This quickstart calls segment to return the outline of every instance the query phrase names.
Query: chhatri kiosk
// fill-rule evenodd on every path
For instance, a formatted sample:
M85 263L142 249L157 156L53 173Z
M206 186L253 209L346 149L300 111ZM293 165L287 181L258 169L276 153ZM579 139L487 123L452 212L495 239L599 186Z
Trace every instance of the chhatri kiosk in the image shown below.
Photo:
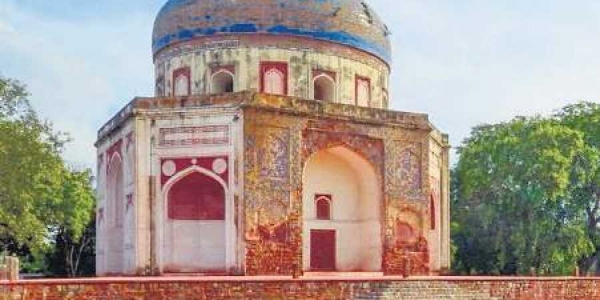
M139 97L130 102L98 131L97 273L101 276L118 275L216 274L221 275L289 275L310 272L371 272L391 275L403 273L431 275L450 267L448 139L431 124L426 114L390 111L390 31L366 2L358 0L169 0L160 11L154 25L153 48L155 71L155 97Z

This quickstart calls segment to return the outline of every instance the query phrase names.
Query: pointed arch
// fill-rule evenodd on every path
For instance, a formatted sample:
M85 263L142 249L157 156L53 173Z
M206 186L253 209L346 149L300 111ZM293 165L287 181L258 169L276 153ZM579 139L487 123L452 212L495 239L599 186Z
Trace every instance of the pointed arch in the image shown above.
M124 190L124 163L121 155L116 151L110 158L107 169L107 181L108 199L107 203L110 227L122 227L123 218Z
M360 154L345 146L336 146L322 149L311 155L306 161L303 172L303 234L303 267L305 271L320 270L326 266L319 262L335 261L335 271L359 271L376 272L381 271L382 265L383 242L381 235L383 228L383 203L382 184L376 167ZM320 240L319 231L325 228L332 229L333 233L328 239ZM319 210L331 209L331 215L336 218L321 218ZM330 245L335 245L335 249L331 249ZM335 199L334 206L330 199Z
M233 199L226 181L211 171L202 167L194 165L176 174L164 184L160 224L162 228L159 238L162 244L160 257L161 271L168 273L197 273L226 272L227 266L231 267L234 261L234 247L235 243L232 239L235 233L233 214ZM183 205L178 208L172 206ZM173 208L180 210L174 212Z
M123 225L125 205L124 186L124 167L123 160L119 152L115 151L109 158L107 169L106 192L107 190L106 201L106 211L104 211L104 227L106 240L105 263L107 274L120 274L123 272L124 258L124 248Z
M331 211L332 213L332 197L329 195L316 195L315 203L316 211L316 216L318 220L331 220L332 218Z
M189 67L183 67L173 71L173 96L189 96L191 93L191 71Z
M288 67L287 63L283 62L262 62L260 67L261 85L261 92L269 94L282 95L287 95L288 85Z
M356 76L355 83L355 97L356 105L364 107L369 107L371 103L371 82L369 78L358 76Z
M280 71L274 68L273 68L266 71L264 77L264 83L265 87L264 89L265 93L280 95L284 95L284 74Z
M184 178L188 175L194 172L197 172L207 176L215 180L222 186L226 193L230 192L229 191L228 184L221 177L217 175L213 172L205 168L198 166L193 166L181 171L172 177L164 184L163 189L163 194L168 196L168 193L174 184Z
M225 221L226 190L225 186L214 177L210 176L205 172L193 171L175 181L169 188L167 194L167 216L169 220L204 220Z

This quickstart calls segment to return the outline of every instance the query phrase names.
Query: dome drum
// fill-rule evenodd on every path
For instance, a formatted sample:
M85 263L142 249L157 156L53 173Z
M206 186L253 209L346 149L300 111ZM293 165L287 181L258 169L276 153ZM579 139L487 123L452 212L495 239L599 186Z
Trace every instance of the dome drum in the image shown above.
M156 96L182 96L233 92L251 90L266 93L376 108L387 108L391 57L388 29L364 1L356 0L169 0L161 10L156 18L153 35L153 47L156 76ZM328 82L315 80L314 72L328 71L334 74ZM227 76L215 76L214 66L230 66L230 71ZM265 65L278 65L276 69L264 69Z

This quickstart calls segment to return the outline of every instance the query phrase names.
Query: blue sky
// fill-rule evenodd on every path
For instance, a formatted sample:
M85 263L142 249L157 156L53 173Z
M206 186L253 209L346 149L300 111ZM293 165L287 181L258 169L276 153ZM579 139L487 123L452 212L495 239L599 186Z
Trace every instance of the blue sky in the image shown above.
M506 120L518 115L548 114L566 104L582 99L600 101L600 0L498 0L494 1L464 0L369 0L371 4L392 30L393 55L392 108L396 110L426 112L437 127L450 134L453 145L457 147L475 125ZM40 114L54 122L57 129L70 133L73 139L65 153L65 159L79 167L93 167L96 154L93 146L97 129L133 97L153 95L153 74L150 38L154 17L165 0L0 0L0 75L18 79L27 84L32 94L33 103Z

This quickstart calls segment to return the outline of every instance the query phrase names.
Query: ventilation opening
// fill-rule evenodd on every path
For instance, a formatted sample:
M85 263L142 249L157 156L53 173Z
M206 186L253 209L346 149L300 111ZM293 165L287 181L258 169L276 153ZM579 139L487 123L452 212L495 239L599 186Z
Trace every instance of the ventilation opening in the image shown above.
M330 102L334 102L335 92L335 85L333 79L326 75L321 75L314 80L314 99L317 100Z
M222 71L213 75L212 80L212 93L217 94L226 93L230 93L234 91L234 83L233 74L228 72Z

